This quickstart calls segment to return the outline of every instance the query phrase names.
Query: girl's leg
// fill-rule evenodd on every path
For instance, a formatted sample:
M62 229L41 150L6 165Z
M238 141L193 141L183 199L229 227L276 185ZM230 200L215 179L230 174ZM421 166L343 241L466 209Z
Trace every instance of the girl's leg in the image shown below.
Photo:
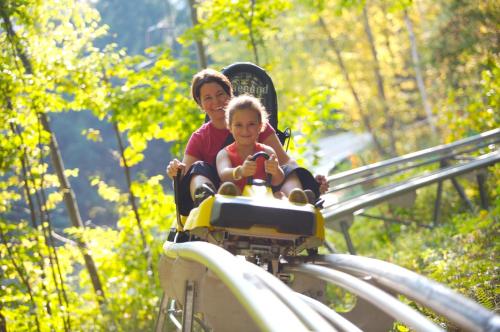
M287 196L281 191L276 191L278 192L274 192L273 195L275 198L283 200L283 199L287 199Z
M306 197L308 203L314 204L317 198L316 194L310 189L303 190L304 186L299 175L298 176L298 171L292 170L286 177L284 182L280 190L292 201L299 203L304 203L304 197ZM305 173L303 170L302 174L303 178L309 177L309 186L312 182L315 185L317 185L312 175L308 176L309 172ZM293 191L295 193L291 196L290 195ZM307 187L307 181L306 183L306 189ZM299 190L302 193L298 193Z

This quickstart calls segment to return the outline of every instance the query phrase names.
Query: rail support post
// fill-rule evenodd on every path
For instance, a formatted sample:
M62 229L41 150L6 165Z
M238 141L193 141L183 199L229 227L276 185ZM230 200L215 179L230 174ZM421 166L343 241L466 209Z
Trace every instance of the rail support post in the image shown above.
M440 181L437 184L437 189L436 198L434 206L433 217L433 224L435 228L439 223L440 211L442 196L443 183L444 182Z
M439 181L438 184L437 189L436 198L433 215L433 223L434 227L438 225L439 224L440 210L442 197L443 181ZM448 164L447 160L445 159L444 159L440 161L440 169L445 168Z
M192 330L194 318L194 308L195 286L195 282L191 280L186 280L185 291L184 307L182 319L182 332L191 332Z
M159 332L164 331L167 316L168 312L167 305L168 307L168 295L167 297L164 291L160 302L159 310L157 318L155 325L155 332Z
M476 176L480 195L481 208L487 210L489 207L489 203L488 194L486 188L486 174L481 169L477 174Z
M356 255L356 252L349 233L348 230L348 226L346 222L345 221L341 221L340 223L341 229L345 239L348 249L349 253L353 255Z
M456 190L461 198L466 204L471 211L474 212L475 210L474 206L473 205L466 195L465 192L458 182L459 181L455 178L451 178L451 180Z

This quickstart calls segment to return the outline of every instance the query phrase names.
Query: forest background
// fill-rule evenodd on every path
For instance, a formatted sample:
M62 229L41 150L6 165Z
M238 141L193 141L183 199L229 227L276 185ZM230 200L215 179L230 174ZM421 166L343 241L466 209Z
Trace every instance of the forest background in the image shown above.
M166 163L173 156L181 157L188 135L203 122L203 115L188 95L191 76L206 65L218 69L238 61L250 61L263 67L273 79L279 99L279 128L291 127L294 133L289 152L302 164L310 168L319 160L317 139L339 131L369 132L374 142L369 150L351 158L346 167L354 167L470 136L500 126L498 68L500 6L497 1L457 1L255 0L150 0L145 1L0 0L0 103L0 246L1 270L0 331L47 330L152 330L160 294L156 266L166 234L175 215L170 181L163 176ZM360 222L353 225L352 236L363 240L358 253L395 262L442 282L494 310L498 308L496 261L498 257L499 167L494 166L488 181L493 209L468 215L450 190L444 225L434 230ZM423 219L432 193L424 191L417 216ZM331 306L343 306L338 297L350 297L331 289ZM337 233L327 235L341 252L346 250ZM477 197L477 188L465 182L469 196ZM313 158L304 158L305 152L313 152Z

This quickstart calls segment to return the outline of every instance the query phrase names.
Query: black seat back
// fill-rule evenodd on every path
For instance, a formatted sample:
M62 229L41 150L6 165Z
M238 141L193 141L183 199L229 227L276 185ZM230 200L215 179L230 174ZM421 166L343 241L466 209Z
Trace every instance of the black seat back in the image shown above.
M230 80L233 87L233 91L236 96L246 93L259 98L269 114L269 123L274 128L281 143L283 145L290 136L289 128L283 132L279 131L277 126L278 122L278 112L277 97L273 82L264 69L250 62L238 62L225 67L221 72Z
M278 117L277 97L273 82L267 73L260 67L254 64L247 62L239 62L230 65L222 70L222 72L232 83L234 95L249 94L259 98L269 114L269 121L271 125L275 130L277 129Z

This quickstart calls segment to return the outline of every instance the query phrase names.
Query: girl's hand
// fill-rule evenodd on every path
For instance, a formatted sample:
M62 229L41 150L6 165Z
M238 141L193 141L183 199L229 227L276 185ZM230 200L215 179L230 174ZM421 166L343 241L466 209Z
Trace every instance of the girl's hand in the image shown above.
M264 166L265 164L265 172L272 175L274 177L279 176L282 172L281 167L280 169L279 163L276 156L275 154L271 155L270 159L265 161Z
M266 173L271 174L272 177L270 185L274 186L278 186L279 185L283 182L284 178L284 173L282 169L279 165L279 161L276 156L275 154L271 154L270 159L265 161L265 169Z
M169 163L166 170L168 176L172 179L175 177L179 169L180 170L184 170L185 166L186 165L176 159L174 159L169 162Z
M255 176L257 166L256 161L252 161L250 160L252 156L249 155L243 163L241 167L241 173L243 177Z

